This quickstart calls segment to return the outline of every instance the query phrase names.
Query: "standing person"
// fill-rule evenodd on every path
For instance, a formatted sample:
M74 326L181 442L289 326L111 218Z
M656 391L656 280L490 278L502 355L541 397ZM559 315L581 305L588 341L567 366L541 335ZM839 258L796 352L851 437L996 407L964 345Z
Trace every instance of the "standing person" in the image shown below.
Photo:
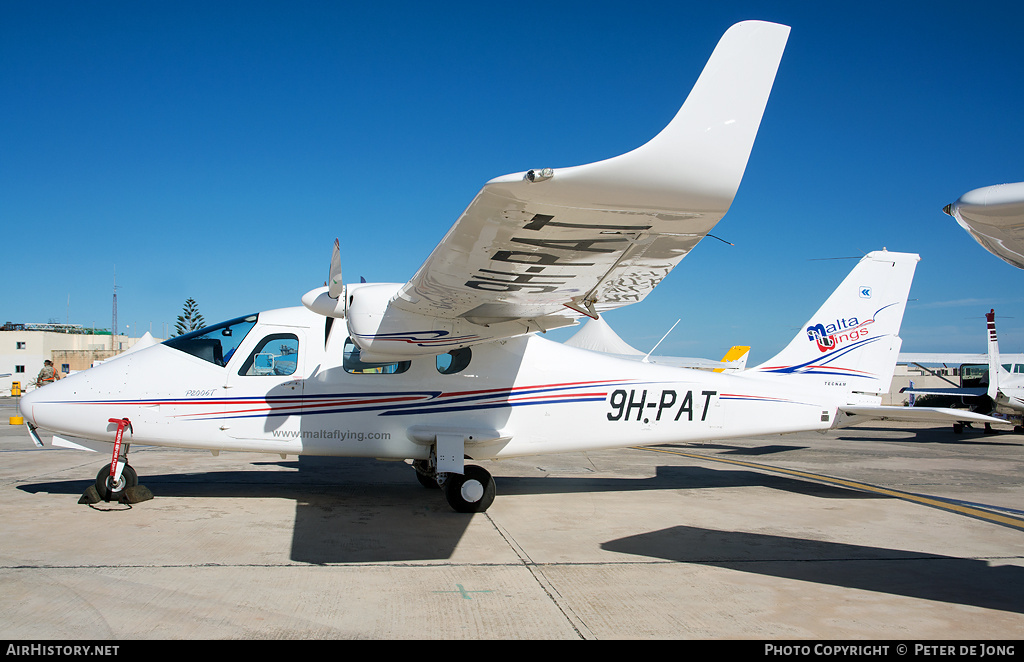
M40 371L37 378L37 384L39 387L55 382L61 378L59 372L54 367L51 360L45 360L43 368Z

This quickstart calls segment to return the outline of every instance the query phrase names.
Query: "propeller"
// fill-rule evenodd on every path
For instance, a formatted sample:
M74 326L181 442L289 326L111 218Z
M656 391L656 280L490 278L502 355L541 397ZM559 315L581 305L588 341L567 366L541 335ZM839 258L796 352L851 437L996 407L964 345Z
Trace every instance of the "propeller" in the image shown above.
M343 293L343 286L339 240L335 238L330 267L330 271L328 281L328 293L331 298L336 299Z

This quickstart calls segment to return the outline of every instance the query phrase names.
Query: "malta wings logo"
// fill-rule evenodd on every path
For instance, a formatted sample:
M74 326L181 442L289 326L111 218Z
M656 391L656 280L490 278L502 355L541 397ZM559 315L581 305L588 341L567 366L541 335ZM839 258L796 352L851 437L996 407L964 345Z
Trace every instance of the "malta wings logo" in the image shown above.
M817 324L807 327L808 341L816 342L820 352L827 352L843 344L856 341L867 336L869 332L868 326L874 320L868 320L860 323L856 318L852 317L847 319L838 319L834 322L827 324Z

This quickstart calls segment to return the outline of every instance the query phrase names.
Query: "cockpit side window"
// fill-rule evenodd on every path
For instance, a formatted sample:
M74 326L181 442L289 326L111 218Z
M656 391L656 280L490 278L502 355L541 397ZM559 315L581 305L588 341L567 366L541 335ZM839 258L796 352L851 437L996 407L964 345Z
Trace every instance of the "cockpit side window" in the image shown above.
M360 349L352 342L351 338L347 338L344 345L343 356L343 367L345 371L354 374L399 374L408 370L411 365L411 361L404 361L396 363L367 363L360 360Z
M238 374L242 376L260 376L269 375L282 376L291 375L296 372L299 347L299 340L294 334L286 333L270 334L261 340L240 368Z
M226 365L236 349L256 323L258 315L250 315L198 330L166 340L163 344L201 359L222 367Z

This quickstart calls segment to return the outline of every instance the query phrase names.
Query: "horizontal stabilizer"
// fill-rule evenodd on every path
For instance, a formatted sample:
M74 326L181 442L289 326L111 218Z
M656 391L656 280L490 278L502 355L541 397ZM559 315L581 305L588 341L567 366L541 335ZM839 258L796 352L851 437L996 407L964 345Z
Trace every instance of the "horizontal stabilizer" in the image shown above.
M965 397L982 396L987 395L987 389L984 387L951 387L944 388L940 387L932 388L917 388L905 387L900 389L900 393L905 393L919 395L940 395Z
M907 353L901 352L898 356L898 363L929 364L968 364L987 363L988 359L987 354L981 353Z
M946 408L889 406L877 405L875 406L848 406L840 407L835 427L840 428L871 420L918 422L952 423L958 422L997 423L1006 422L1000 419L966 410Z

